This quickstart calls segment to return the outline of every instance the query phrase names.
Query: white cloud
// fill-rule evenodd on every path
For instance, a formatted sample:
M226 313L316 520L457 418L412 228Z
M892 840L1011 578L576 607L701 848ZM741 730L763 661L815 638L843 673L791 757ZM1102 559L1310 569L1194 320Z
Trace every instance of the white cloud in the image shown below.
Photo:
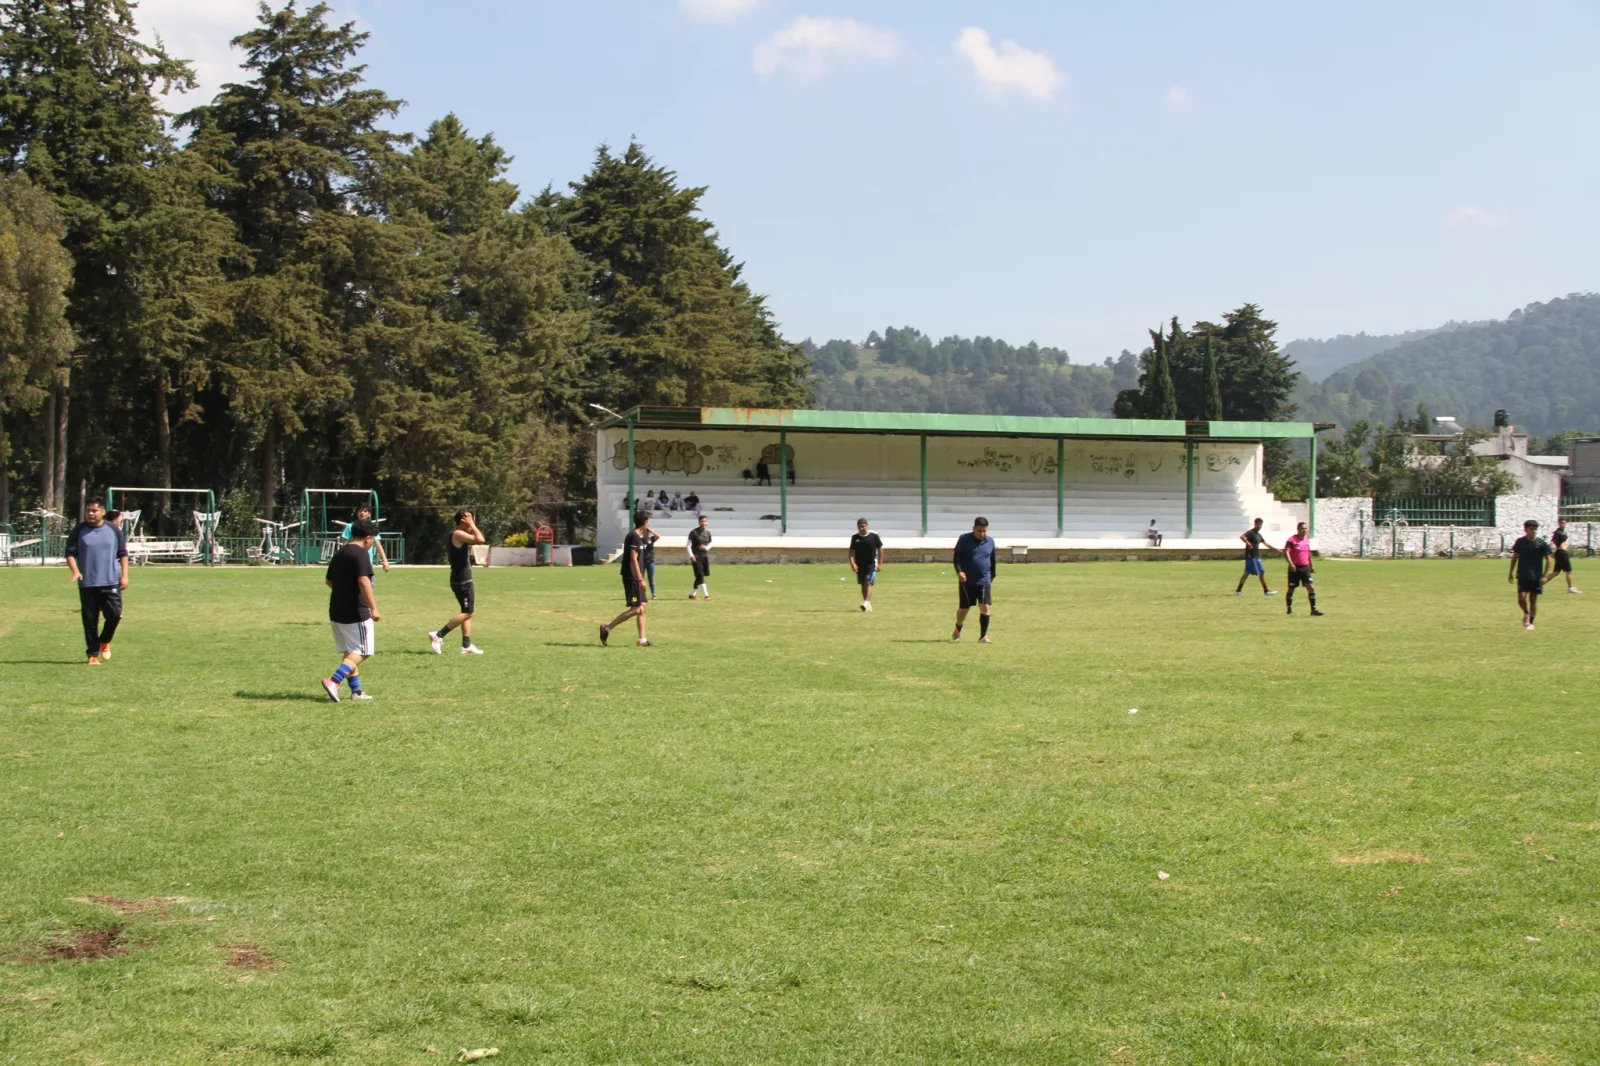
M1449 214L1444 223L1447 228L1492 228L1502 226L1507 220L1505 216L1477 205L1460 205Z
M822 74L835 58L889 59L898 54L899 42L894 30L858 22L851 18L817 18L801 16L753 49L754 69L759 74L768 75L788 67L801 76L812 77Z
M1190 107L1190 100L1186 89L1180 86L1174 85L1169 88L1167 95L1167 101L1169 109L1175 112L1184 112Z
M986 31L977 27L966 27L958 36L955 46L957 51L971 62L978 77L995 97L1012 90L1040 100L1049 100L1066 80L1048 55L1026 49L1011 40L1003 41L997 50Z
M681 11L693 18L709 21L726 20L737 16L757 6L760 0L679 0L678 6Z

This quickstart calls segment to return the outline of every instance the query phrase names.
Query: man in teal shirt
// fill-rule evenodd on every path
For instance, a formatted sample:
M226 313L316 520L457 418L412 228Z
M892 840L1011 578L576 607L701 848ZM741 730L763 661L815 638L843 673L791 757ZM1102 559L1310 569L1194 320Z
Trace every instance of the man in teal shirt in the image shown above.
M363 520L376 523L372 518L370 505L362 504L357 508L355 519L345 525L340 535L340 540L346 542L353 540L352 533L355 522ZM381 536L374 536L373 544L368 553L370 561L376 566L380 564L386 574L390 569L381 541Z

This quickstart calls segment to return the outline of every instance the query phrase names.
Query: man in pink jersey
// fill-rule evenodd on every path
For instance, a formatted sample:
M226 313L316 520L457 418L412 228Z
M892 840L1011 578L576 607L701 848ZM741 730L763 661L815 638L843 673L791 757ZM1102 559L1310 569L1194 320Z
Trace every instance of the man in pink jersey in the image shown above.
M1307 535L1307 524L1301 521L1297 526L1296 533L1287 540L1283 550L1288 566L1288 588L1286 598L1286 613L1293 615L1292 603L1296 587L1303 585L1307 592L1313 616L1322 616L1323 612L1317 608L1317 598L1313 580L1313 567L1310 541Z

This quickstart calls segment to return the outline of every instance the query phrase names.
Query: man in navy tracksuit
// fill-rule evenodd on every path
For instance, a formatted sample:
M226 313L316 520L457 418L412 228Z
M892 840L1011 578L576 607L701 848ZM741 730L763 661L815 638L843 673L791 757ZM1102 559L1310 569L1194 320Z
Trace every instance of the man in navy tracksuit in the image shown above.
M106 511L102 500L95 498L88 500L85 511L86 520L77 524L69 535L65 551L72 578L79 586L80 604L88 665L97 665L110 658L112 641L122 616L122 591L128 587L128 559L125 539L120 528L106 521Z
M980 612L980 643L991 643L988 633L990 619L992 582L995 575L995 543L989 536L987 519L981 516L975 519L972 532L961 535L956 544L953 559L959 582L959 601L952 641L960 641L965 618L971 606L978 605Z

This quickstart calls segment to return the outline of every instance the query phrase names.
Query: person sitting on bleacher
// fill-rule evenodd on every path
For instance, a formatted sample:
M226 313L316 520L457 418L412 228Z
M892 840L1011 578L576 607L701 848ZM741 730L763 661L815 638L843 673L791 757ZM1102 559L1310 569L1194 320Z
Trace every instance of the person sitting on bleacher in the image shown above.
M683 499L684 509L692 511L698 515L701 511L701 501L692 488Z
M654 509L658 511L669 511L670 507L665 490L661 490L656 496L654 505Z
M1161 546L1162 542L1162 534L1159 530L1156 521L1153 517L1145 533L1150 546Z
M670 503L670 510L674 512L680 511L686 509L680 493L674 493L673 497Z

